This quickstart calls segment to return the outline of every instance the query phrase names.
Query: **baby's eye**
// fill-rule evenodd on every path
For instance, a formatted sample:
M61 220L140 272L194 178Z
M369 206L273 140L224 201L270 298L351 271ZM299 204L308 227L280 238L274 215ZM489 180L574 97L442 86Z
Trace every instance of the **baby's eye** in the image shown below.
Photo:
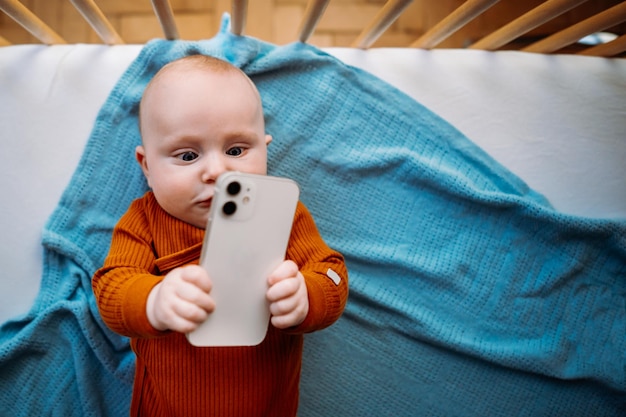
M192 151L187 151L177 155L177 158L183 161L188 162L192 161L198 158L199 155L196 153Z
M243 152L244 151L242 147L232 147L226 151L226 154L230 156L240 156Z

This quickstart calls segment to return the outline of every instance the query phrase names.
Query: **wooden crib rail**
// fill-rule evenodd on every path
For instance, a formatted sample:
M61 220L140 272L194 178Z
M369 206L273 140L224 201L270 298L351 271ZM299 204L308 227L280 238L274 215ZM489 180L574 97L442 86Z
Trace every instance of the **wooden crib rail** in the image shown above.
M504 45L535 28L544 23L568 11L586 1L587 0L548 0L539 6L499 29L470 46L470 49L483 49L494 50Z
M245 25L247 18L248 3L247 0L232 0L231 13L232 17L231 26L231 30L233 34L240 35L244 35Z
M626 33L626 0L529 0L523 3L516 0L447 0L443 2L428 0L378 0L379 6L372 0L292 0L288 2L275 0L217 0L210 2L197 2L201 10L190 10L192 2L178 0L138 0L131 2L120 0L0 0L0 9L41 43L48 44L64 44L68 38L80 43L93 41L93 35L79 40L75 29L80 23L74 23L59 31L52 22L44 22L68 11L60 5L71 3L88 25L106 45L122 44L129 28L135 28L131 43L143 43L155 36L155 29L136 30L136 23L124 25L124 13L146 16L139 24L146 25L155 17L164 38L172 40L181 38L176 22L177 18L189 20L190 15L207 18L206 27L215 31L222 12L231 13L231 31L237 35L246 35L246 23L252 23L250 35L279 44L295 41L310 42L318 46L348 46L364 49L381 46L407 47L427 49L450 47L488 50L515 49L537 53L578 53L586 55L626 57L626 48L623 37ZM607 30L616 35L616 40L585 49L579 42L583 37ZM11 32L3 32L7 20L0 13L0 46L12 44ZM193 31L186 24L183 28L188 39L199 39L213 36L205 30L200 35L193 35ZM44 13L41 18L24 4ZM137 33L146 34L146 38L138 41ZM257 34L260 27L270 28ZM284 36L289 30L293 33L290 37Z
M369 48L380 36L402 13L409 5L413 0L389 0L383 7L373 20L361 33L351 45L353 47L364 49Z
M110 45L115 44L120 44L124 43L119 35L93 0L70 0L75 7L103 41L105 43Z
M151 0L153 8L163 32L166 39L171 40L179 39L179 34L177 26L175 22L173 11L171 6L168 0Z
M583 55L592 56L608 57L615 56L625 51L626 51L626 35L623 35L607 43L598 45L584 50L577 54Z
M298 31L298 40L301 42L307 42L309 38L313 33L319 21L324 13L329 2L329 0L310 0L307 5L302 22Z
M410 47L429 49L434 47L481 14L495 4L501 0L468 0L414 42Z
M45 44L64 44L67 42L52 29L21 3L17 0L0 0L0 9L19 24L41 42Z
M626 20L626 2L624 2L580 22L570 27L522 49L523 51L542 53L551 53L573 43L582 38L590 34L602 31L618 24Z

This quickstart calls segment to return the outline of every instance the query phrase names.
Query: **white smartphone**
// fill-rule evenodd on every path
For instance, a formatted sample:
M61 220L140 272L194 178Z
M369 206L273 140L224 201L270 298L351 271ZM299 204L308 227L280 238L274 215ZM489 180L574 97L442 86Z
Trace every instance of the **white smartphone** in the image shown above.
M296 182L286 178L235 172L223 173L217 180L199 264L208 271L213 283L211 295L215 302L215 311L195 330L187 334L188 341L195 346L251 346L260 344L265 338L270 318L269 305L265 296L268 288L267 277L284 260L299 196L299 188Z

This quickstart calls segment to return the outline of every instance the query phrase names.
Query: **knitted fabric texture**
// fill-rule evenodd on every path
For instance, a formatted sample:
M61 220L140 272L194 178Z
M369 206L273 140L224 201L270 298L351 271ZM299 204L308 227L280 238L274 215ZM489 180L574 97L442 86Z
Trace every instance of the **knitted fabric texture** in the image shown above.
M40 293L30 313L5 324L0 333L0 415L127 416L133 375L133 357L126 339L109 331L99 318L89 280L106 255L112 229L131 201L147 190L140 168L132 162L134 148L139 142L136 119L138 101L147 82L164 63L188 54L203 53L223 58L244 69L258 86L263 98L268 131L274 139L269 149L269 173L295 178L302 188L301 200L308 206L326 243L344 254L351 278L350 297L343 317L330 328L305 337L299 416L536 416L619 416L626 410L626 220L596 220L563 215L441 118L389 85L360 70L351 68L313 47L298 43L277 47L251 38L230 35L225 29L213 39L195 42L157 40L148 44L119 81L100 111L81 163L44 231L45 262Z
M131 344L137 362L130 416L181 416L185 417L226 416L257 416L292 417L296 415L304 333L328 327L341 316L348 294L348 276L341 255L327 247L317 232L312 218L302 203L298 203L285 257L296 263L304 276L309 290L309 312L306 319L298 326L282 331L270 325L263 342L255 346L239 346L203 348L193 347L183 334L175 332L158 332L150 324L145 313L145 303L152 288L160 279L150 273L158 268L160 275L166 275L171 269L199 262L204 231L169 215L159 205L151 191L142 198L135 200L114 230L111 248L103 267L96 272L92 281L101 317L113 331L132 337ZM338 286L325 274L330 268L343 278ZM216 308L221 308L216 299Z

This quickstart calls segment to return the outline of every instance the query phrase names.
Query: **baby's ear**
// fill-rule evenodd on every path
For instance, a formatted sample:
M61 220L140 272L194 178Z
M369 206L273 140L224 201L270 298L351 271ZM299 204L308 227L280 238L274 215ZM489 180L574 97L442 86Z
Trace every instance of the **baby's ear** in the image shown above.
M266 145L269 145L271 143L272 139L273 139L271 135L267 134L265 136Z
M145 153L145 150L143 146L140 145L136 147L135 152L135 156L137 161L141 167L142 170L145 176L149 183L149 173L147 161Z

